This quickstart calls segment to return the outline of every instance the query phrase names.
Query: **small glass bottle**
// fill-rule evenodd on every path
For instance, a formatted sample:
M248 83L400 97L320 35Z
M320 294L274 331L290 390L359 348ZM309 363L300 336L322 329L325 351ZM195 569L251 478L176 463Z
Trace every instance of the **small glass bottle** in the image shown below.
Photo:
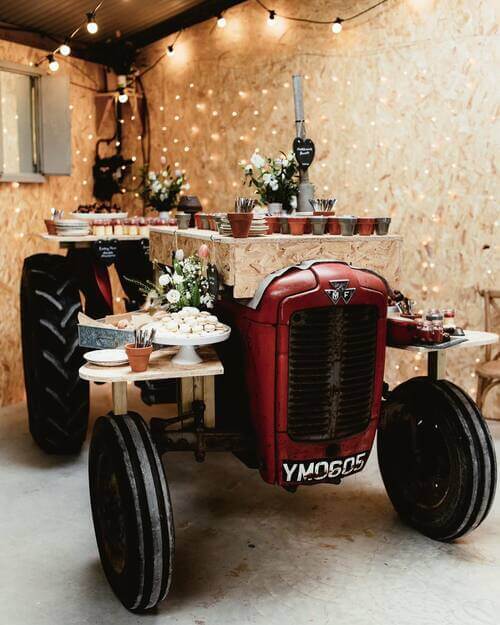
M443 321L444 331L451 335L455 333L456 329L455 313L455 309L451 308L443 309L443 314L444 318Z
M441 343L443 340L443 316L442 312L438 309L429 309L426 314L426 321L431 324L432 332L432 343Z

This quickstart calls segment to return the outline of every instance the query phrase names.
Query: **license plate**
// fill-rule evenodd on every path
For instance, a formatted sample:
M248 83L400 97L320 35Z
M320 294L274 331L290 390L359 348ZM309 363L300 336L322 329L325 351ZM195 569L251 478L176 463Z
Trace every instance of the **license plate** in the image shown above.
M282 476L283 482L296 484L301 483L309 484L319 482L332 482L337 483L343 478L361 471L364 467L368 458L369 450L357 454L341 458L333 459L316 459L297 461L285 460L282 464Z

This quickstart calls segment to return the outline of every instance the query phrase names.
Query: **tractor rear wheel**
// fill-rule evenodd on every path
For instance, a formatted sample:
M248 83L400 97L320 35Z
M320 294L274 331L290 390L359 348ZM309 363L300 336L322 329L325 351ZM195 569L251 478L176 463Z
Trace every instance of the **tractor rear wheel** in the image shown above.
M87 429L89 398L88 384L79 378L78 371L83 362L82 353L78 343L77 316L81 308L80 294L65 257L57 255L38 254L25 259L21 283L20 304L24 374L28 408L30 432L38 445L48 453L65 454L78 453L83 443Z
M174 526L169 492L161 461L145 423L139 415L131 413L123 416L100 417L95 423L89 453L89 479L92 513L97 543L103 569L113 591L126 608L134 612L141 612L152 609L162 601L168 592L172 576L174 551Z
M494 448L488 428L479 410L473 401L461 388L446 380L433 380L423 377L409 380L396 388L385 405L377 439L379 465L386 489L394 507L405 522L433 540L451 541L476 528L486 518L494 497L496 482L496 462Z

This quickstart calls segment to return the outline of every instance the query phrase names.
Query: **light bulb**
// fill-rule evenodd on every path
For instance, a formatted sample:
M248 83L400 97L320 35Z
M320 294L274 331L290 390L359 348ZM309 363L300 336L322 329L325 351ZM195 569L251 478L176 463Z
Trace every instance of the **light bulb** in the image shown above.
M94 13L88 13L87 16L87 23L86 27L88 32L91 34L96 34L98 30L98 26L95 20L95 16Z
M342 30L342 20L339 18L337 18L332 24L331 28L333 33L335 34L339 34Z
M167 48L167 55L169 56L173 56L174 54L174 49L173 45L168 45Z
M59 64L57 60L55 58L53 54L51 54L47 56L49 63L49 68L52 72L56 72L59 68Z
M125 88L119 88L118 91L118 98L119 102L123 104L127 102L128 100L128 96L124 89Z
M268 20L268 24L269 26L273 26L276 24L277 20L276 12L274 10L270 10L269 13Z
M222 28L224 28L226 25L226 20L221 13L217 17L217 27Z
M71 53L71 48L68 42L68 40L64 40L66 41L60 46L59 51L61 55L65 56L69 56Z

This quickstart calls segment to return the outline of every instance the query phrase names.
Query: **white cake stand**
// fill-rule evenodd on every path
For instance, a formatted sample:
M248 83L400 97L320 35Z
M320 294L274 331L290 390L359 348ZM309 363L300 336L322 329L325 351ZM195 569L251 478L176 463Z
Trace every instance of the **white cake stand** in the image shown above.
M202 360L196 351L195 347L223 342L229 338L231 330L227 325L227 330L219 333L212 333L204 335L199 335L191 337L164 332L156 332L154 342L160 344L174 346L180 346L179 352L172 358L172 362L179 365L193 365L201 363Z

